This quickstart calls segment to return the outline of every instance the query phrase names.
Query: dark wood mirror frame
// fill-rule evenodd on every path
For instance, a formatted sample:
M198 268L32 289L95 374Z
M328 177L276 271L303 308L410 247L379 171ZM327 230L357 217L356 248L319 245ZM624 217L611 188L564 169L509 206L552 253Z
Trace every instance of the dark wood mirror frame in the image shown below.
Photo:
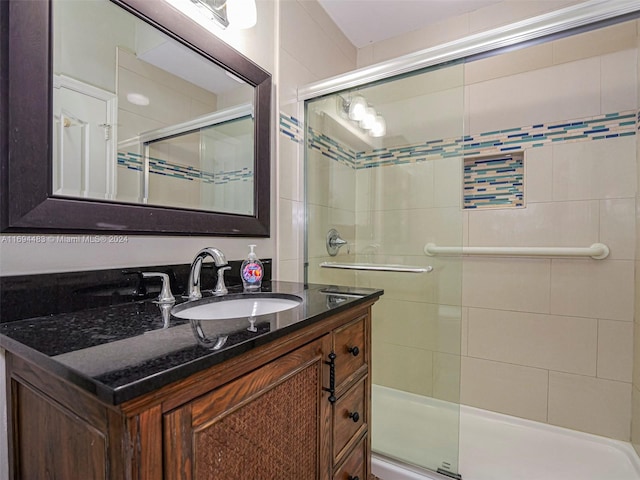
M51 0L9 0L0 3L0 230L7 233L46 232L104 233L111 232L132 234L248 236L268 237L270 233L270 155L271 75L218 38L162 1L136 0L110 0L244 80L255 88L254 216L247 216L173 208L60 197L52 195L52 70L51 47Z

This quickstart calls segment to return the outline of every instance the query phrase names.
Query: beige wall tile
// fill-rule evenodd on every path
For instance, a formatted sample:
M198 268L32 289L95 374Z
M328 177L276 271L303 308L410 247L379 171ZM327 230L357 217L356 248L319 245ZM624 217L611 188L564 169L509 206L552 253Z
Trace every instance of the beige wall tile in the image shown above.
M575 202L531 203L526 208L508 209L474 210L469 212L469 243L473 246L529 246L562 247L589 246L598 239L599 213L599 205L597 201Z
M452 206L460 208L462 204L463 163L461 158L447 158L433 161L434 169L434 207L448 207Z
M336 257L324 256L326 257L321 257L309 258L308 277L308 282L313 283L332 285L339 285L350 286L357 285L355 273L351 270L343 270L327 268L320 268L319 265L323 262L336 262ZM349 256L342 256L339 261L349 262L353 262L353 257Z
M120 108L147 118L164 122L169 125L190 119L188 115L190 107L190 101L189 97L159 82L153 81L127 69L119 69L118 76L118 91ZM150 103L146 106L140 106L129 103L126 99L127 93L144 91Z
M462 357L461 382L461 403L472 406L506 414L538 421L545 422L547 417L547 392L548 374L546 370L466 357Z
M462 312L461 335L461 355L466 356L468 355L468 342L469 320L469 307L462 307Z
M617 198L625 198L636 197L636 137L620 137L611 139L561 144L554 145L553 172L553 198L558 201L571 200Z
M433 360L431 351L401 346L380 342L375 345L373 352L372 364L376 366L372 370L372 379L373 383L413 393L430 396L433 392L432 382Z
M614 259L635 260L635 255L636 234L635 229L636 220L635 215L635 198L629 198L627 199L612 199L600 201L600 241L608 246L610 250L609 259Z
M322 258L328 256L326 245L326 240L327 232L332 228L338 229L343 239L349 242L353 242L355 237L355 214L353 211L329 208L328 207L309 204L307 206L309 218L313 220L309 222L308 235L308 254L309 258ZM332 261L344 261L343 257L347 255L351 249L345 246L340 249L338 256L332 257Z
M632 389L632 407L631 430L631 443L635 450L638 455L640 455L640 391L635 385Z
M300 242L299 233L304 229L303 204L300 202L296 202L281 198L278 205L278 249L279 259L284 260L293 260L301 258L301 252L298 250Z
M543 1L525 0L511 1L507 0L493 4L475 11L470 14L470 32L477 32L487 30L502 25L506 25L518 21L526 19L568 6L572 4L578 3L582 0L547 0Z
M553 65L553 51L552 42L517 50L512 52L504 53L474 61L465 64L465 84L468 85L489 80L547 67Z
M626 322L603 320L598 320L598 358L597 377L626 382L632 382L633 350L633 334L634 322Z
M630 440L631 408L631 384L627 383L556 372L549 372L549 407L548 420L551 424L626 441Z
M598 323L595 319L546 315L517 312L469 308L468 356L514 364L595 376L598 347Z
M292 105L297 107L297 91L299 87L311 83L316 80L318 80L310 70L298 60L285 50L280 49L280 54L278 86L278 92L280 107Z
M439 399L455 403L460 403L461 357L457 355L436 352L433 356L433 397Z
M307 169L308 185L308 199L309 203L342 209L354 210L355 206L355 191L356 183L355 170L347 166L332 160L314 151L308 155Z
M636 47L636 28L634 20L623 23L560 39L553 42L553 55L554 63L563 63L606 54L622 50Z
M152 130L166 126L166 124L157 120L145 117L136 113L129 112L121 108L118 113L118 132L119 138L129 139L137 135L142 131ZM125 151L136 153L140 151L139 147L133 145L126 147Z
M461 293L461 268L459 259L449 258L437 259L423 256L413 257L393 257L394 261L376 260L375 256L372 263L390 263L423 267L433 265L434 269L432 273L412 274L408 273L396 274L385 272L357 272L358 286L377 288L383 288L385 292L385 298L415 302L451 305L460 305ZM336 256L330 261L336 261Z
M553 146L548 146L532 148L525 150L525 158L524 162L525 172L525 204L528 205L539 202L547 202L552 200L553 196L552 186L553 162Z
M368 206L370 210L405 210L419 208L429 208L433 206L434 200L434 162L421 162L419 163L387 166L365 170L373 171L370 176L370 183L365 186L374 192L373 203ZM356 175L360 174L359 170Z
M358 67L362 67L394 58L429 47L464 37L469 34L468 25L468 17L463 15L430 25L422 29L375 43L371 47L372 53L366 52L366 55L358 56ZM369 61L371 63L363 63Z
M315 21L324 33L327 39L337 46L349 60L355 64L357 56L357 49L349 40L331 18L320 4L315 0L299 0L300 5L307 11L309 16Z
M633 360L632 377L632 381L636 388L640 388L640 322L637 315L637 310L636 311L636 317L633 323ZM637 309L637 303L635 308Z
M362 89L363 94L384 117L389 126L402 125L402 129L394 131L395 135L386 136L381 139L380 146L391 147L400 145L419 144L427 141L460 137L463 130L462 119L464 111L463 69L459 66L453 66L399 80L395 83ZM440 85L446 81L449 85Z
M294 260L279 260L277 263L277 271L274 277L275 280L283 281L300 282L304 282L304 277L302 269L302 263L300 259Z
M457 246L462 244L462 211L456 207L443 207L441 208L419 209L405 209L389 211L377 211L372 217L374 237L375 243L379 244L379 253L387 255L423 255L424 245L430 241L439 245Z
M279 2L280 8L280 49L287 52L313 74L316 80L322 79L352 70L355 66L355 56L343 51L344 43L327 36L326 25L326 19L318 20L296 0L291 1Z
M601 95L602 109L602 113L615 112L636 109L638 106L637 66L636 68L637 51L635 46L631 49L617 52L601 57L601 75L602 91Z
M627 321L631 322L633 318L634 296L634 262L630 261L605 260L601 261L574 259L553 259L551 267L551 289L550 312L554 314Z
M546 259L465 257L463 261L463 306L544 313L549 313L549 298L550 260Z
M435 333L437 320L434 316L435 310L432 304L395 300L388 298L384 295L376 305L376 324L377 334L383 337L385 342L391 344L433 351L436 347Z
M471 134L489 131L531 125L564 119L582 118L600 114L600 59L594 58L555 66L470 85L469 102L470 130Z
M279 143L278 184L278 193L279 197L295 201L305 201L302 194L303 190L302 167L302 162L299 161L299 152L300 145L281 134Z
M397 345L458 355L460 351L461 333L461 311L460 307L397 300L386 298L386 294L376 303L376 324L377 334L384 338L385 342Z

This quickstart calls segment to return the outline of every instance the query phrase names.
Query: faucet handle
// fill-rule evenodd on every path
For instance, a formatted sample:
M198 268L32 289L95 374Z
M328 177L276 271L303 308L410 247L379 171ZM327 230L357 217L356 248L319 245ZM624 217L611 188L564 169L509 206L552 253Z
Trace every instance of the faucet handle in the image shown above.
M213 292L215 296L216 295L224 295L228 293L228 289L226 287L224 280L224 271L232 269L229 265L218 268L217 273L217 281L216 286Z
M156 301L157 303L162 304L167 304L175 302L175 298L172 293L170 287L170 283L168 274L159 272L142 272L142 278L162 278L162 288L161 292Z

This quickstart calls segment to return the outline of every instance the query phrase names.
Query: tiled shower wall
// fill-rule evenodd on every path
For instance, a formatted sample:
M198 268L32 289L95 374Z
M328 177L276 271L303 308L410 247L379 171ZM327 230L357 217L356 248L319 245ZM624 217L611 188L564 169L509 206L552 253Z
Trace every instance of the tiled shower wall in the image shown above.
M632 410L631 433L631 442L637 453L640 455L640 223L639 219L640 211L640 188L636 190L636 211L635 234L635 297L634 308L635 312L633 329L634 333L633 338L633 365L632 388ZM640 148L636 148L636 163L637 185L640 186ZM640 33L637 42L638 47L637 68L637 75L640 80ZM638 98L640 98L640 82L638 82Z
M450 245L461 239L466 246L588 246L598 241L609 245L612 254L605 260L577 259L465 257L462 263L462 345L456 345L457 306L456 265L450 264L451 278L389 281L381 274L354 277L358 283L384 287L387 293L376 309L376 326L379 332L374 377L376 382L446 399L456 399L456 370L462 370L460 401L474 406L625 440L630 438L633 347L635 234L637 72L637 22L631 22L467 64L465 68L465 140L504 130L559 127L565 134L515 144L525 151L526 208L460 211L460 163L455 170L443 159L358 170L345 164L313 170L318 180L309 186L331 185L329 192L309 193L323 205L310 206L310 257L324 249L322 231L311 235L314 222L336 225L346 238L361 238L372 233L349 228L362 213L377 216L388 231L374 233L383 245L402 227L419 233L418 245L438 235L429 228L451 231ZM398 185L405 191L406 170L412 168L414 178L421 169L435 186L431 199L398 195ZM376 194L384 208L362 211L367 180L361 174L390 180ZM430 215L421 231L409 218L426 201L431 203ZM325 282L350 283L343 272L320 273ZM357 251L377 261L421 261L399 257L373 258L374 252ZM425 293L422 302L402 300L416 288ZM605 130L588 126L593 119L615 122ZM436 275L445 275L444 259L432 258ZM577 134L569 130L581 121L585 128ZM429 311L431 322L416 322ZM460 222L465 229L457 236L455 221ZM412 368L391 368L394 361ZM353 173L358 187L353 194Z
M555 141L525 150L526 209L471 211L465 213L465 244L476 246L588 246L598 241L607 244L612 252L606 260L466 257L463 262L463 334L461 402L479 407L624 440L630 439L633 348L636 169L636 138L634 128L615 138L608 132L593 132L590 137ZM637 111L637 23L633 21L466 65L468 134L514 126ZM537 67L529 71L522 71L524 65Z

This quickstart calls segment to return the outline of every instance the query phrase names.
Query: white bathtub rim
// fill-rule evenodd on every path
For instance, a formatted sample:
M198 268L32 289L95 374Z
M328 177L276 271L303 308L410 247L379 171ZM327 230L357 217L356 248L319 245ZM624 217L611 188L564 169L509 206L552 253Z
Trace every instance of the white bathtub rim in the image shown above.
M464 441L465 419L477 418L505 424L512 428L519 428L538 431L543 433L552 434L574 439L617 451L622 457L626 458L635 474L640 479L640 458L631 444L627 442L577 430L504 414L466 405L461 405L454 403L375 384L373 386L374 396L376 389L384 391L388 394L395 396L401 395L406 400L420 404L428 408L436 408L446 410L448 415L459 415L459 444ZM373 452L386 466L393 465L395 469L394 478L400 478L409 480L434 478L431 470L423 470L419 467L408 464L404 464L400 461L386 456L382 453ZM399 472L407 470L421 476L413 477L401 477Z
M555 434L608 447L617 450L626 457L640 479L640 458L631 444L623 441L559 426L490 411L466 405L460 405L461 419L461 429L464 429L464 416L467 415L481 417L496 422L506 423L512 426L516 426Z

